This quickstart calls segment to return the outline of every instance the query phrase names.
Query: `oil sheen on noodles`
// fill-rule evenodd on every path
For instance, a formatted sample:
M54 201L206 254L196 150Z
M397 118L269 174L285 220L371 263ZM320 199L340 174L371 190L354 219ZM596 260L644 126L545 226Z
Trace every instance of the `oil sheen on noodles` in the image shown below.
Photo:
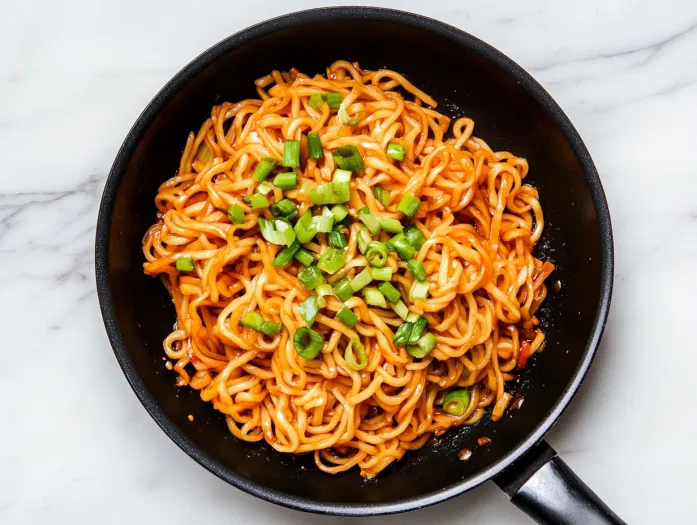
M547 293L544 282L555 267L531 254L543 231L543 214L535 187L522 183L528 172L528 161L506 151L495 151L473 134L474 122L466 117L452 121L435 110L437 102L392 70L363 71L358 64L338 60L321 75L275 71L255 82L259 98L216 105L196 135L190 133L176 175L161 185L155 200L159 219L144 235L145 274L162 276L176 306L177 328L163 341L169 367L177 371L179 386L189 385L225 416L230 432L243 441L265 441L281 453L313 453L318 469L334 474L357 466L364 477L371 477L451 427L476 423L490 406L493 420L501 418L512 397L505 386L545 342L535 314ZM289 245L307 211L304 243ZM316 140L310 157L308 133L319 134L319 151ZM286 198L285 212L272 205ZM399 293L396 298L384 284L388 283Z

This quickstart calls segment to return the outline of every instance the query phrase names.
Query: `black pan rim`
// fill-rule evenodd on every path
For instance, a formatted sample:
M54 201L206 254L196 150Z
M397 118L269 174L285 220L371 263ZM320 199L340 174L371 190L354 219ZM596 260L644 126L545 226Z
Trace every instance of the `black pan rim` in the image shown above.
M239 489L272 503L302 511L343 516L365 516L398 513L425 507L450 499L471 489L494 477L512 464L545 435L562 414L580 387L596 353L607 320L612 294L614 263L612 229L608 206L599 176L590 155L577 131L557 103L532 76L512 60L491 46L464 31L439 21L421 15L390 9L356 6L319 8L291 13L259 23L232 35L205 51L176 74L155 96L138 118L126 137L115 159L105 184L97 221L95 247L95 264L97 293L106 330L116 358L128 382L144 407L169 438L192 458L212 473ZM453 485L444 490L386 503L330 503L294 496L267 488L241 476L203 452L173 423L154 399L136 371L119 330L111 294L108 272L108 256L112 214L120 181L138 142L153 119L176 92L217 57L249 40L298 23L335 20L344 18L364 18L414 26L435 32L475 51L496 64L517 81L543 106L565 137L580 161L593 199L601 236L601 290L593 325L584 354L571 380L552 410L527 438L503 457L476 476Z

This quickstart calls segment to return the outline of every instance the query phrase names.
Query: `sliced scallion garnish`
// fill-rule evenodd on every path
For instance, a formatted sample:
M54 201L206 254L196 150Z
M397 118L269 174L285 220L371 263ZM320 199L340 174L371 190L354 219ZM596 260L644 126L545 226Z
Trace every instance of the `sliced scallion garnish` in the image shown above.
M309 158L316 159L322 159L324 156L324 154L321 142L320 135L316 132L310 132L307 136L307 144L308 154Z
M306 360L311 360L317 357L321 351L324 343L324 339L322 335L308 327L305 326L298 329L295 333L293 339L294 346L298 354Z
M261 182L265 180L271 173L276 166L278 162L277 160L269 157L265 157L260 160L255 169L253 173L253 180L257 182Z
M358 320L358 316L350 309L344 304L341 309L337 312L336 317L344 324L349 328L353 328L356 324Z
M282 166L290 168L300 168L300 141L288 139L284 141L283 149L283 153Z
M193 259L190 257L184 257L182 258L178 258L175 262L175 266L178 271L192 271L196 268Z
M407 191L402 198L400 202L397 207L397 209L406 215L410 217L415 215L419 209L420 205L420 201L411 191Z

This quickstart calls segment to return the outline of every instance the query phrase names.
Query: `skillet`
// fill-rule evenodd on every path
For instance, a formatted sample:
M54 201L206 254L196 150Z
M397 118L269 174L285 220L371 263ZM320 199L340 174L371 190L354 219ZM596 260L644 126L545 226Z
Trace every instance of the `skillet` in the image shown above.
M293 13L255 25L228 38L203 53L180 72L155 96L128 134L108 176L101 204L96 233L96 280L102 315L116 358L139 400L168 436L194 460L235 487L276 504L311 512L355 516L402 512L442 502L492 479L538 523L623 523L570 469L542 439L578 391L596 352L608 314L613 280L613 244L609 211L597 170L577 131L548 93L522 68L490 46L463 31L431 19L404 12L368 7L337 7ZM551 290L539 315L548 340L544 351L533 359L514 385L514 391L524 397L521 406L495 423L486 418L475 426L449 431L438 443L409 454L372 481L362 480L356 471L330 476L316 469L311 455L298 456L276 453L269 445L241 443L230 434L222 416L192 390L175 388L175 377L163 367L162 339L170 332L176 314L162 282L142 274L141 237L155 219L154 199L158 185L175 173L188 131L198 129L216 103L256 97L252 81L274 69L285 70L294 67L308 74L323 73L326 66L339 59L358 61L365 70L386 67L398 71L440 102L439 110L452 117L467 115L476 121L475 133L497 150L508 150L528 159L531 169L526 181L538 188L547 226L537 254L551 259L557 268L549 282L561 281L560 291ZM468 462L457 459L462 447L475 450ZM487 436L493 441L486 447L476 447L478 438Z

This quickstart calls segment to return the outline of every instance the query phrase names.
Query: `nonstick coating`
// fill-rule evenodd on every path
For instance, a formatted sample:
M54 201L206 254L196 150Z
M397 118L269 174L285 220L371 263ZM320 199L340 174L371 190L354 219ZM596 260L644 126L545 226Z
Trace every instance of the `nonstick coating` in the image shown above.
M158 94L133 127L115 161L104 191L97 232L96 261L98 290L104 319L117 359L139 399L165 432L187 453L212 472L245 491L283 505L310 511L352 515L398 512L436 503L476 486L507 467L546 432L562 412L580 384L597 347L609 306L612 276L612 244L609 215L598 176L580 137L551 97L515 63L481 41L445 24L407 13L369 8L333 8L296 13L260 24L228 38L193 61ZM439 110L453 117L467 115L476 121L475 133L496 150L508 150L528 159L531 169L527 181L539 189L546 225L538 255L550 258L558 268L551 279L562 283L559 293L552 288L540 316L547 334L547 344L513 388L526 396L521 408L510 412L496 424L486 418L473 427L452 431L389 468L375 480L362 480L356 470L331 477L315 468L312 455L279 454L266 444L245 444L231 436L221 415L189 388L176 388L174 373L164 369L162 342L176 320L173 306L161 282L142 274L141 236L156 219L153 199L159 184L175 174L188 132L197 130L216 103L256 97L253 80L272 71L295 67L308 74L324 73L326 66L339 59L358 61L366 69L386 67L400 72L440 102ZM458 461L457 452L465 447L475 450L468 462ZM490 436L492 444L479 449L475 443L480 436Z

